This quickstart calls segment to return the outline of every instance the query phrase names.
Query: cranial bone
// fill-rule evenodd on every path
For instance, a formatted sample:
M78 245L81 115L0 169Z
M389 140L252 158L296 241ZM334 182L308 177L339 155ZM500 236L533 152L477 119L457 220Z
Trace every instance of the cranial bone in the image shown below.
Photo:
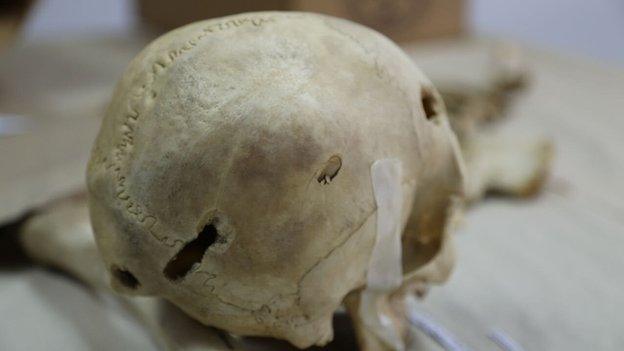
M371 165L379 159L397 159L402 168L401 190L405 199L401 207L403 284L402 291L448 274L451 258L430 276L418 273L449 244L447 226L456 197L462 192L462 162L438 92L397 45L372 30L343 20L315 14L267 12L243 14L191 24L169 33L154 41L133 60L117 87L97 139L88 168L89 207L96 240L114 289L127 294L160 296L175 304L198 321L240 335L259 335L285 339L298 346L323 345L332 339L331 317L347 295L365 287L366 270L375 241L376 206L371 184Z
M518 143L509 142L485 135L480 126L501 116L512 89L521 76L517 75L506 76L498 74L490 90L479 92L469 89L451 91L443 90L443 94L451 105L453 127L460 137L462 148L468 159L468 197L474 200L482 196L486 191L494 189L515 195L526 195L530 180L543 179L543 171L547 168L549 152L542 147L543 143L525 143L526 147L520 149ZM448 189L444 189L445 182L433 182L429 180L424 183L436 187L432 190L417 187L411 198L416 205L408 218L403 237L403 268L407 274L400 288L378 297L379 312L389 317L401 337L406 337L408 328L403 313L405 296L412 293L423 294L428 283L441 283L449 275L453 262L453 254L447 225L451 202ZM105 266L100 259L92 236L84 200L75 199L54 205L27 222L22 237L25 247L33 258L65 270L97 288L107 287L107 270L112 277L113 284L124 292L145 292L145 280L139 280L134 272L121 265ZM194 323L159 299L127 297L126 301L161 341L170 349L207 349L214 350L227 349L227 345L215 330ZM363 285L348 294L344 301L352 316L363 350L383 350L392 349L367 326L360 313L361 289ZM190 266L190 274L199 272L199 264L185 257L202 260L206 254L193 245L202 242L192 240L190 246L168 261L162 271L175 279L186 279L184 272L172 268ZM122 154L134 146L134 129L140 127L138 109L131 111L131 124L122 124L123 135L116 146L114 156L121 160L133 154ZM316 183L331 186L343 167L344 154L330 156L314 175ZM435 115L438 122L444 119L435 91L426 89L421 92L422 107L425 113ZM127 210L140 223L148 224L151 236L155 217L150 216L140 204L126 201ZM247 16L248 20L209 22L221 30L231 27L239 27L252 18ZM218 242L212 245L215 254L222 254L228 250L227 242ZM267 14L262 14L265 19L255 18L254 26L260 26L266 22ZM176 237L160 238L166 244L176 243ZM114 194L124 202L128 194L121 192ZM339 274L343 272L326 270L320 274ZM245 339L233 338L228 343L241 343ZM124 191L126 185L124 177L118 184ZM539 181L528 188L534 190L540 185ZM131 243L138 250L141 240ZM219 224L227 231L229 222ZM340 248L331 248L328 261L331 255ZM422 170L416 184L421 184ZM167 137L175 137L177 133L168 133ZM133 235L130 230L119 234ZM116 176L122 171L113 168ZM161 295L157 286L154 295ZM361 269L367 264L361 264L355 269ZM362 240L352 246L358 248ZM138 262L149 257L138 257ZM217 323L199 319L208 324ZM420 153L429 151L421 148ZM183 177L181 173L172 176Z

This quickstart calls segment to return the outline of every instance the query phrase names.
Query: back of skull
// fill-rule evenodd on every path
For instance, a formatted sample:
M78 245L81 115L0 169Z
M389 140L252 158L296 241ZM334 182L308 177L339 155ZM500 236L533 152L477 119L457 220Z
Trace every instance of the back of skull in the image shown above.
M157 39L133 60L117 87L93 150L88 172L91 217L100 252L111 273L113 287L125 293L163 296L201 322L243 335L261 335L286 339L301 347L325 343L332 338L331 317L347 293L363 285L369 256L375 241L375 206L370 177L370 165L379 158L397 158L404 168L403 188L409 201L404 204L403 217L406 223L421 180L456 161L453 137L443 115L433 122L427 119L420 101L422 84L429 83L402 52L388 40L373 31L345 21L319 15L274 13L246 14L191 24Z

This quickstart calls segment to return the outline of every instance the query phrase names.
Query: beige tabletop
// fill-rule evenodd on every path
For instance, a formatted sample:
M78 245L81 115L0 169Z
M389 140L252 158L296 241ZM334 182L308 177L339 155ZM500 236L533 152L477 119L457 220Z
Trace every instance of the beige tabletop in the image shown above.
M624 225L624 186L620 180L624 175L624 72L593 63L534 50L525 50L527 65L533 76L533 85L512 110L510 118L498 128L511 138L540 135L553 139L557 152L550 182L539 199L524 201L490 199L469 210L457 234L459 260L455 271L447 285L433 289L419 308L473 350L498 350L484 335L494 329L505 331L528 350L621 350L624 345ZM139 50L142 40L99 39L58 43L42 43L14 50L0 59L0 115L20 115L34 122L20 135L0 137L0 223L15 219L29 209L83 185L85 161L112 87L129 59ZM6 269L0 268L0 330L0 350L156 350L144 330L109 295L92 293L77 282L41 268ZM418 46L406 49L434 81L479 83L487 71L489 41L463 41ZM437 350L426 338L421 338L423 350Z

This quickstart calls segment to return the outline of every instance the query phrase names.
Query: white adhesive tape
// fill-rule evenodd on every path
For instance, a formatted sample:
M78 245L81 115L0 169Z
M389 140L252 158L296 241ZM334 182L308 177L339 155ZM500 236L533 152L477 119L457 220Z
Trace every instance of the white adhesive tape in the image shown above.
M401 161L394 159L384 159L375 161L371 168L371 174L374 196L377 207L377 219L375 244L372 251L367 274L367 285L361 296L359 312L368 329L372 331L386 344L396 350L405 350L405 345L393 324L391 316L386 315L380 307L384 304L388 294L398 288L401 284L403 279L401 253L401 244L403 193L401 184L402 176L402 170Z
M371 173L374 195L377 207L376 239L369 263L369 268L367 274L367 289L390 291L397 288L402 284L403 276L401 258L401 220L403 200L403 194L401 185L402 171L400 161L395 159L383 159L375 162L371 168Z

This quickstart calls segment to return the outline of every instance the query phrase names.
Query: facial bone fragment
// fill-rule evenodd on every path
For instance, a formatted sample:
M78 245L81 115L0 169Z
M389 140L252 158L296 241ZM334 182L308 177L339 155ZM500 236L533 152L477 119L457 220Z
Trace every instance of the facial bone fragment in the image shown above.
M325 344L332 338L331 317L346 295L364 286L366 269L375 238L376 207L371 188L370 164L381 158L398 159L403 167L402 189L406 200L402 207L403 243L403 269L407 285L416 284L415 272L436 256L444 243L454 197L462 191L461 160L440 99L432 85L398 47L380 34L350 22L316 14L266 12L237 15L195 23L171 32L153 42L133 60L116 89L93 150L88 171L90 213L98 247L112 277L129 274L137 284L113 278L112 286L123 293L164 297L201 322L236 334L268 336L287 340L300 347Z
M466 186L465 199L470 202L481 199L484 195L491 192L516 197L526 197L534 195L540 191L546 179L552 160L554 147L550 141L536 138L526 139L503 136L492 128L495 123L507 116L509 108L529 83L528 75L517 46L501 45L493 52L489 80L484 88L456 83L438 84L441 93L448 109L452 128L458 137L466 164Z

